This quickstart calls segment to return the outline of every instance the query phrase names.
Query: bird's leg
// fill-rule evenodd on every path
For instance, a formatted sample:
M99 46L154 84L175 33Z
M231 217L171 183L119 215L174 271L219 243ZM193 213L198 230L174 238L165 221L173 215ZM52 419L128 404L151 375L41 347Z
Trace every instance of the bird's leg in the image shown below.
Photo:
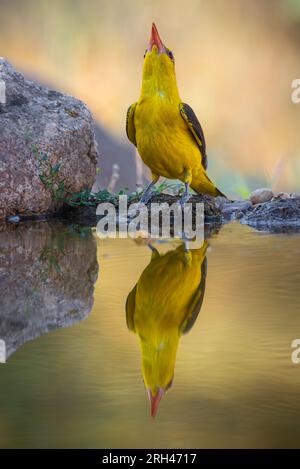
M151 181L144 191L141 198L140 199L139 203L147 204L151 198L152 193L152 189L155 184L155 181Z
M191 171L187 169L186 169L184 173L184 178L185 190L179 202L182 207L183 207L185 203L189 200L191 196L189 193L189 185L191 182L192 178Z
M185 190L179 202L183 210L184 204L188 201L191 196L189 193L189 185L191 182L192 178L191 171L189 170L185 170L185 183L184 181L185 186ZM189 250L189 246L188 241L189 241L184 232L183 233L183 238L184 248L185 254L184 252L185 258L185 265L190 267L191 263L191 254Z
M159 251L149 242L148 244L147 242L147 245L151 251L152 251L153 255L159 255Z
M145 205L151 200L152 194L152 189L154 185L155 185L159 178L160 177L152 173L152 180L148 185L144 191L138 203L138 210L144 203ZM128 215L127 219L128 223L132 221L131 220L138 214L133 214L135 215ZM138 212L140 211L139 209Z
M146 188L139 202L139 203L143 204L147 204L151 199L152 195L152 189L154 185L155 185L159 178L160 177L152 173L152 180Z
M184 246L184 263L185 267L191 267L192 263L192 254L189 248L188 241L184 236L183 240Z
M188 237L187 239L185 235L183 232L182 242L183 240L184 248L184 263L186 267L190 267L191 265L192 259L192 255L189 248L189 242Z

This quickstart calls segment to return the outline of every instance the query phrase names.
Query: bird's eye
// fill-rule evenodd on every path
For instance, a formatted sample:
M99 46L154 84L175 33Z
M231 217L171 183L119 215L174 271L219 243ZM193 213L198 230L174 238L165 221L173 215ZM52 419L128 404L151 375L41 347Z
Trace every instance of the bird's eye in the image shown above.
M171 388L171 387L173 383L173 376L172 378L167 385L165 389L166 391Z
M143 57L145 58L145 57L147 53L147 49L146 49Z
M168 49L166 50L167 54L172 61L173 62L174 62L174 58L173 54L171 50Z

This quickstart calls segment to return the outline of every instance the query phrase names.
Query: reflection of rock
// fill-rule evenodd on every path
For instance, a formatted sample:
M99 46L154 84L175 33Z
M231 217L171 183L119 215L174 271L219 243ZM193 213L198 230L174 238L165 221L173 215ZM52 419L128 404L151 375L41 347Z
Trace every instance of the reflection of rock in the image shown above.
M93 291L98 272L98 266L96 254L96 245L89 228L80 231L58 222L49 223L20 224L0 233L0 340L5 340L6 352L8 357L24 343L42 334L61 327L67 327L85 318L91 310L93 303Z
M5 60L0 58L0 80L5 83L6 93L6 103L0 105L0 218L4 218L8 215L21 214L41 214L57 210L63 204L59 199L67 193L79 192L92 187L96 174L97 149L95 143L93 119L89 111L82 102L74 98L36 84L26 79Z

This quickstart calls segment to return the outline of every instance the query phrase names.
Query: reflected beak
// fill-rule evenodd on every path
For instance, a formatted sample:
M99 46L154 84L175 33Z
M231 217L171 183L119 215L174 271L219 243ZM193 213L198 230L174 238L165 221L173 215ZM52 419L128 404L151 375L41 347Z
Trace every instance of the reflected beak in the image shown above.
M160 37L157 29L155 23L152 23L152 27L150 40L148 46L148 51L151 52L154 45L157 47L159 52L161 53L165 51L165 47Z
M159 404L161 400L165 393L164 389L163 388L159 388L157 394L153 396L151 390L152 389L148 389L148 396L150 401L151 407L151 416L154 418L156 416L158 409Z

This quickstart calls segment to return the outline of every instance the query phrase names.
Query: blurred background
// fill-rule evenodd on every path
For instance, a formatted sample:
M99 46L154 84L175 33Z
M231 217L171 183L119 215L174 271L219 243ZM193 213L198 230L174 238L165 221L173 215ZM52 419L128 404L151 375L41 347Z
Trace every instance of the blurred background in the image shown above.
M134 190L137 182L144 182L147 174L136 158L133 146L127 142L125 131L125 119L128 106L139 98L143 56L149 37L151 24L154 20L166 45L174 52L181 99L193 107L203 127L206 136L209 160L209 175L228 195L247 196L250 190L267 185L277 191L300 191L300 106L291 102L291 82L300 76L300 0L184 0L142 0L0 0L0 53L27 76L49 86L76 96L86 102L93 113L97 126L96 132L100 153L98 183L101 188L108 185L115 165L115 171L121 174L114 189L128 188Z

